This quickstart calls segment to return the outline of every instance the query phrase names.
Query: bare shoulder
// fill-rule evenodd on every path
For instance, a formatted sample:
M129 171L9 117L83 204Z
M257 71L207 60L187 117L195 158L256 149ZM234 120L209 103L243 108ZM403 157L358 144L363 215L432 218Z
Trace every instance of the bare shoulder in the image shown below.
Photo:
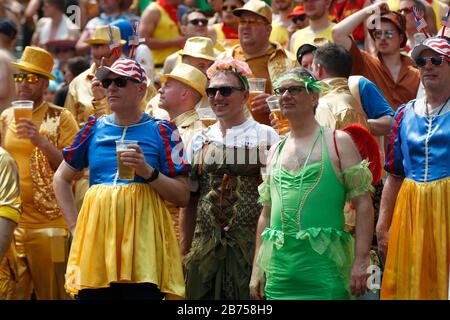
M340 130L336 130L336 145L339 151L339 155L341 167L342 170L355 165L361 161L361 157L358 150L356 145L352 138L349 134L345 132Z
M160 17L160 13L159 9L153 6L150 6L146 8L142 14L142 20L149 23L150 22L152 22L152 20Z

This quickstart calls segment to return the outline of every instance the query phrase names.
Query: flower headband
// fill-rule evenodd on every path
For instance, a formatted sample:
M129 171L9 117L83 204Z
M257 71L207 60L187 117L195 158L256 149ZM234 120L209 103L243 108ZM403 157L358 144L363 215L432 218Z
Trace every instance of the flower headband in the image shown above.
M320 85L320 81L315 80L313 77L309 76L305 76L303 77L296 74L290 73L288 73L281 76L274 81L274 88L278 88L280 87L282 82L289 81L294 81L303 83L305 87L306 91L307 94L314 93L319 93L322 91L326 90L326 88Z
M220 71L230 71L235 72L240 79L244 85L244 86L248 91L249 86L247 76L252 74L252 73L247 63L233 58L232 57L228 57L223 59L215 61L213 65L207 70L207 75L209 79L210 79Z

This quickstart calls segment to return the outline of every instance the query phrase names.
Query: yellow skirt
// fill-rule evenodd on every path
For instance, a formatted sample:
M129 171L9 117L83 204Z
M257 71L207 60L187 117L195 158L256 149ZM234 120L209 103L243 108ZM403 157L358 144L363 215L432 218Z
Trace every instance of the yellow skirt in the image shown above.
M386 264L381 289L381 299L448 299L450 252L450 178L440 180L426 183L420 183L405 179L398 195L391 225Z
M67 265L65 289L72 294L77 294L79 290L108 287L112 282L152 283L157 285L161 292L166 293L166 299L174 299L185 298L185 289L180 251L174 231L171 217L163 200L151 186L143 184L133 183L119 186L94 185L87 192L79 215Z

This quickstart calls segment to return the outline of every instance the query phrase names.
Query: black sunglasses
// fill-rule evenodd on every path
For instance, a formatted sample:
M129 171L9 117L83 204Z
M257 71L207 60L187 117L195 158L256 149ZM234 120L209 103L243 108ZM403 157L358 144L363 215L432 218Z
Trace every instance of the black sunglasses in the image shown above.
M430 61L432 65L438 66L442 64L444 60L444 59L448 61L449 62L448 60L443 57L444 56L441 56L437 57L419 57L415 59L414 60L417 66L419 67L423 67L426 65L427 61Z
M303 22L306 18L306 15L301 15L297 16L293 18L293 22L296 24Z
M196 26L201 25L203 26L208 24L208 20L206 19L193 19L188 22Z
M243 91L246 89L242 88L235 87L229 86L226 86L222 87L217 87L219 88L212 87L206 88L206 93L208 97L212 98L216 96L217 91L219 91L220 95L224 97L226 97L230 96L233 92L234 91Z
M101 81L103 88L107 89L111 84L113 81L116 87L122 88L126 86L128 81L131 81L135 83L141 83L135 79L123 77L119 77L114 79L106 78L102 80Z
M275 95L280 96L281 96L287 91L292 95L297 95L301 93L302 92L306 91L306 88L303 86L293 86L286 88L282 87L274 89L274 91Z

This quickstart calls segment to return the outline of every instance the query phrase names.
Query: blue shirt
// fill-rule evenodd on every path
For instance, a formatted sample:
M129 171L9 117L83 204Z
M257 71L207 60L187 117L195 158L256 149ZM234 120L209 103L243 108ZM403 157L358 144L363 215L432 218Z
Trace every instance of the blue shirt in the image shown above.
M371 81L365 77L361 77L359 84L359 89L361 101L362 106L368 117L368 119L377 119L383 116L389 115L392 116L394 115L394 111L389 104L377 86Z

